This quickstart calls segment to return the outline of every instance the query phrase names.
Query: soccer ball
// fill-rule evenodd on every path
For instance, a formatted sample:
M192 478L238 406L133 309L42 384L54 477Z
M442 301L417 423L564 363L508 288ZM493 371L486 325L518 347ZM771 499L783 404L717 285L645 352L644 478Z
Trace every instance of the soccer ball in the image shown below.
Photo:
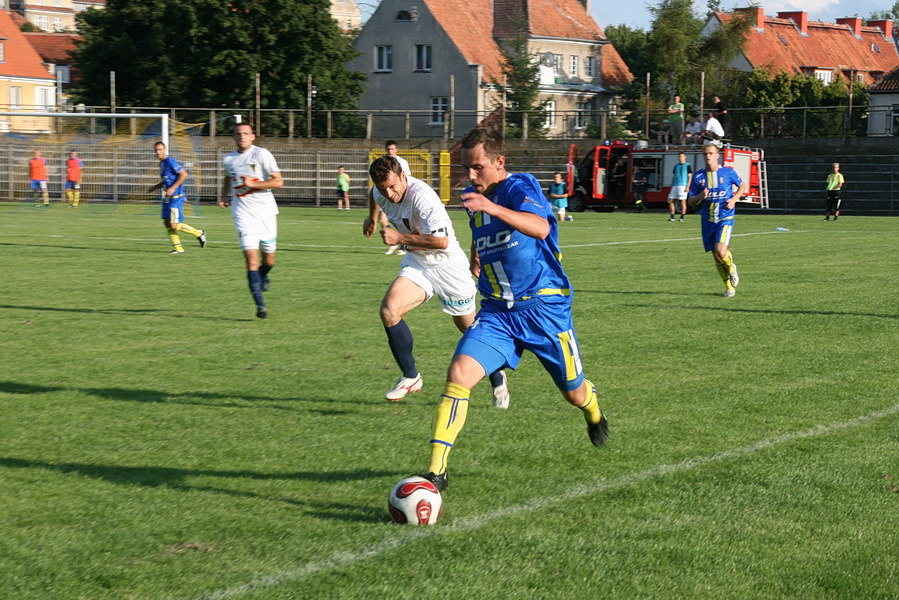
M388 506L390 514L394 522L403 524L420 525L432 525L436 523L442 512L442 498L439 491L431 481L419 476L411 476L401 480L394 486L389 495Z

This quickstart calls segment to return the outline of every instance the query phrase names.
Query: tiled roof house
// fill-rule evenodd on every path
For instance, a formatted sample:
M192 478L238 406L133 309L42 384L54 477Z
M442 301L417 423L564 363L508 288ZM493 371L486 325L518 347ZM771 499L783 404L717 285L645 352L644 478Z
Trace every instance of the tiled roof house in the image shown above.
M25 37L41 58L45 65L50 76L55 78L57 70L59 70L63 84L68 84L77 79L77 69L75 62L70 53L75 50L77 41L82 40L78 34L64 33L32 32L23 32Z
M0 10L0 107L0 111L40 112L50 110L56 103L55 78L48 71L41 58L15 24L9 14ZM45 117L0 116L0 131L8 131L12 129L19 131L49 131L50 121Z
M868 136L899 136L899 66L884 76L876 83L868 87L869 100L868 109Z
M397 110L393 118L380 113L372 121L374 137L390 138L460 136L494 111L501 94L495 82L501 82L503 57L499 44L524 28L528 35L528 52L544 57L540 75L541 98L551 101L550 135L576 135L585 129L589 111L604 108L614 96L614 90L634 79L626 65L587 11L587 0L419 0L412 5L408 0L383 0L353 44L363 54L349 63L350 69L368 73L367 89L360 100L360 108L373 111Z
M893 22L888 20L868 21L867 25L858 17L836 19L836 23L809 21L806 11L779 12L776 17L766 16L762 7L736 8L734 13L716 12L709 17L703 32L708 33L733 19L735 13L743 13L751 23L741 55L732 61L731 66L742 71L764 68L773 75L785 71L792 74L803 73L813 75L826 83L840 79L847 83L850 79L870 85L899 64L899 55L893 36Z

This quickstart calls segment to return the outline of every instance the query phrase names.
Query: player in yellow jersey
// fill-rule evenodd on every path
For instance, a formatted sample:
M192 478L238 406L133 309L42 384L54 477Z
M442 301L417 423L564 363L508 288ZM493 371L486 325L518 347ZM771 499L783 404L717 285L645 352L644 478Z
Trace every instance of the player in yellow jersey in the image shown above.
M841 197L841 189L844 183L844 178L840 171L840 164L836 162L832 164L832 172L827 176L826 183L827 197L825 222L829 220L832 214L835 222L840 215Z

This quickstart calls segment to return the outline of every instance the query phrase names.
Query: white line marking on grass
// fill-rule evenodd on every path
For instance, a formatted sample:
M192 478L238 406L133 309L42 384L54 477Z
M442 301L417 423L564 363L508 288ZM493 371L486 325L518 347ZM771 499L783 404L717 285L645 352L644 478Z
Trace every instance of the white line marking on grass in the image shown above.
M620 241L596 243L578 244L561 245L562 248L575 248L620 245L650 243L659 243L702 240L700 236L685 238L671 238L647 240L642 240ZM739 237L759 235L769 235L774 234L781 235L785 232L768 231L764 232L757 232L734 234L730 237ZM806 233L803 231L796 231L793 233Z
M202 597L203 600L223 600L273 587L309 576L351 566L356 563L397 549L424 538L436 537L445 533L467 532L476 530L497 520L539 510L562 502L628 486L652 479L731 459L790 442L832 433L899 413L899 404L863 415L849 420L828 425L819 425L801 432L779 435L744 446L704 456L689 458L679 463L665 464L640 472L609 480L600 480L574 487L553 496L532 499L523 503L475 516L456 519L450 524L424 528L400 526L398 533L374 545L355 552L338 552L324 559L307 563L301 567L257 578L244 585L223 589Z

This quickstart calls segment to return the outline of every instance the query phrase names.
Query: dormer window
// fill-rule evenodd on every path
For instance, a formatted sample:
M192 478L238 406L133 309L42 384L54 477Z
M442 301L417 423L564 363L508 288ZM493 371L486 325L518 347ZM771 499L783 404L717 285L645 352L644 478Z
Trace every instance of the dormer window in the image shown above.
M395 21L411 21L412 19L411 15L408 11L402 10L396 14Z
M872 42L871 47L872 52L879 53L880 53L880 50L877 44Z

